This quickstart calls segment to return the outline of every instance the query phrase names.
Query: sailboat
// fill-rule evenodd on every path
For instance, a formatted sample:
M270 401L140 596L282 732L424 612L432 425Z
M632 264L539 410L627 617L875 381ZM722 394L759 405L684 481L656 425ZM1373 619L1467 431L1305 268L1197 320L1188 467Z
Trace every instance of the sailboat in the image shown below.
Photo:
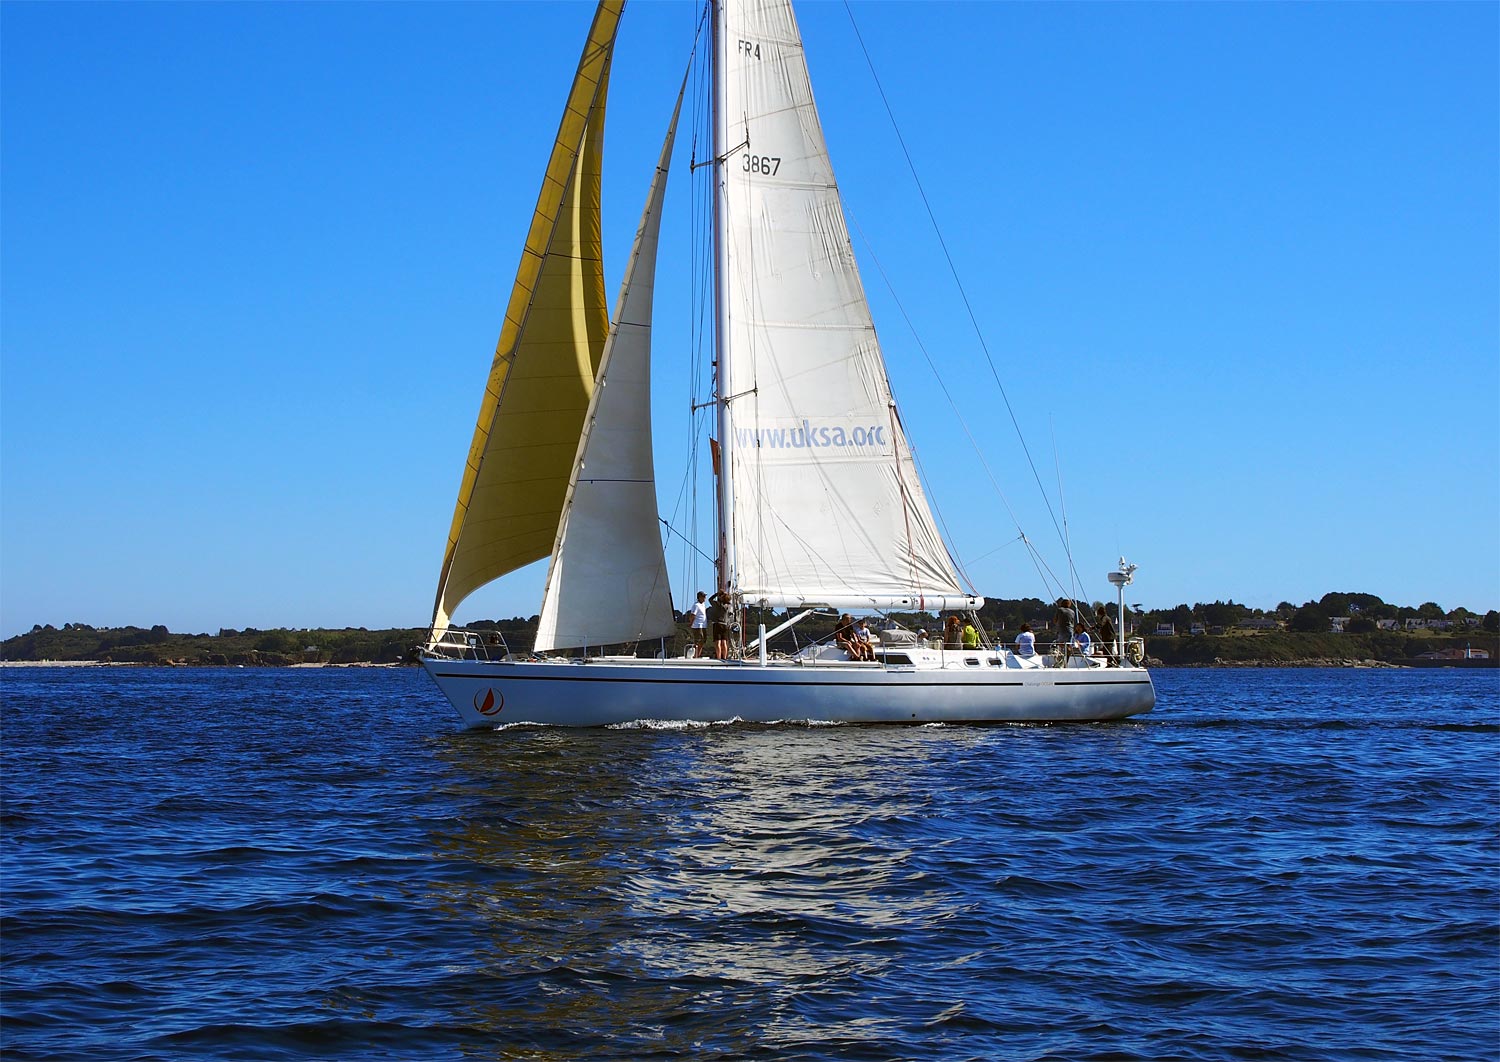
M1150 675L1127 657L1123 636L1112 654L1090 655L1063 647L1026 657L999 646L945 648L904 635L885 634L869 659L854 660L839 646L815 642L792 654L769 652L770 638L815 612L977 611L984 599L963 588L926 499L889 383L812 94L801 36L789 0L711 0L714 222L716 587L732 642L728 660L669 654L677 629L658 519L650 425L650 358L657 241L682 92L677 100L612 318L605 301L600 226L601 159L608 80L624 0L602 0L595 13L545 172L464 469L421 662L468 726L533 724L604 726L642 720L895 723L1112 720L1150 711L1156 699ZM513 570L550 556L535 645L521 654L489 634L453 626L453 612L470 593ZM747 608L785 610L782 626L744 638L740 623ZM589 655L625 643L655 655ZM1122 563L1110 580L1122 589L1134 568Z

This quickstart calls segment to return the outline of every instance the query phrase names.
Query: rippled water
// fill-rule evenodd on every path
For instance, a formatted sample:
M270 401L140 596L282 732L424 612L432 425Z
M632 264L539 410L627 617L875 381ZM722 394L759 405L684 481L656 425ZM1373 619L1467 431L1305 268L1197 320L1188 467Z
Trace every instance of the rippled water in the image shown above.
M666 730L462 732L434 686L417 670L10 669L3 672L3 1026L5 1059L545 1058L550 1059L1491 1059L1500 1055L1500 767L1500 673L1469 671L1159 671L1157 713L1138 721L1097 725L897 728L734 725Z

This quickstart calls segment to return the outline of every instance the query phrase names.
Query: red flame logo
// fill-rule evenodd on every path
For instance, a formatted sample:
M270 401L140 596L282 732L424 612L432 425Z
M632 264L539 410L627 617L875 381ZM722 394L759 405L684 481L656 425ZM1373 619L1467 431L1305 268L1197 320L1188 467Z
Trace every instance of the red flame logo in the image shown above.
M480 714L488 717L498 714L504 707L504 696L493 688L487 688L482 699L477 692L474 697L473 705Z

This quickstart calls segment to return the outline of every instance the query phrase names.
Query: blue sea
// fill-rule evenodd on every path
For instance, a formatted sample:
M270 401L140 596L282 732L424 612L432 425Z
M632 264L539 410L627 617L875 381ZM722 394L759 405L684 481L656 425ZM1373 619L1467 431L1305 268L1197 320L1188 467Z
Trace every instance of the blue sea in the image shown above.
M6 1059L530 1059L1481 1060L1500 1058L1500 671L1159 670L1157 712L1122 724L907 728L736 724L665 729L465 731L425 674L413 669L4 669L0 1046Z

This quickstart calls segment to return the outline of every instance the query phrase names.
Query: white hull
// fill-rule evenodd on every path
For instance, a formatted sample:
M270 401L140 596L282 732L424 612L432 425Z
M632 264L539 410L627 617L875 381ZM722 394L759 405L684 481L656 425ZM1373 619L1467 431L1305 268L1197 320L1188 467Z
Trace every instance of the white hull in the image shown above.
M1000 666L924 668L845 665L667 660L514 661L460 660L424 655L423 664L469 727L489 727L518 723L570 726L605 726L638 720L775 722L802 720L857 723L962 723L1104 721L1150 712L1156 699L1150 676L1144 668Z
M896 633L855 663L835 646L814 643L792 658L722 661L601 657L588 660L489 659L509 653L499 634L451 628L449 620L470 592L552 551L533 650L654 643L676 633L656 503L651 445L649 364L660 213L681 98L657 165L613 319L603 304L598 175L611 58L623 0L600 0L553 145L459 488L423 663L467 725L609 726L633 721L923 723L1102 721L1149 712L1156 699L1148 672L1062 649L1060 663L992 648L942 649ZM966 591L931 510L895 402L854 255L790 0L715 0L712 63L713 370L715 523L714 583L731 618L747 606L798 613L756 641L756 648L813 611L974 613L984 602ZM1133 570L1122 564L1111 578L1123 592Z

